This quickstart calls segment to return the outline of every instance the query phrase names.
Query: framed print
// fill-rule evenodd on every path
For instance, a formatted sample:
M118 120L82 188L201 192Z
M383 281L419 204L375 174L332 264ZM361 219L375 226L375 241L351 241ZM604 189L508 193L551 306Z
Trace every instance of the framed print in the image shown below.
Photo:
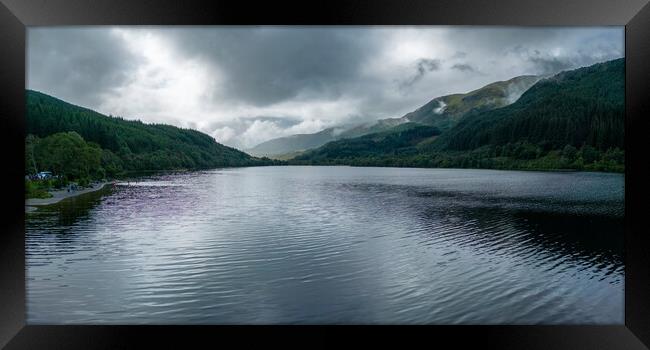
M646 349L650 343L650 258L644 220L648 162L644 153L649 111L650 8L645 1L504 1L313 2L308 4L217 2L2 1L0 39L4 47L0 75L6 167L3 172L7 205L3 213L0 344L9 348L125 348L151 345L153 338L164 346L186 346L186 341L310 342L350 335L403 346L403 339L502 349Z

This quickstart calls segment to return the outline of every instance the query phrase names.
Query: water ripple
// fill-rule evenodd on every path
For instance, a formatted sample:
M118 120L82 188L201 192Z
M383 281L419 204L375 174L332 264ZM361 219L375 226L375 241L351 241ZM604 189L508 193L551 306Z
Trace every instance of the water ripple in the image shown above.
M263 167L151 175L27 214L26 229L27 276L27 310L29 323L168 324L280 323L285 324L356 323L449 324L621 324L623 320L623 176L617 174L512 172L484 170L365 168L343 167Z

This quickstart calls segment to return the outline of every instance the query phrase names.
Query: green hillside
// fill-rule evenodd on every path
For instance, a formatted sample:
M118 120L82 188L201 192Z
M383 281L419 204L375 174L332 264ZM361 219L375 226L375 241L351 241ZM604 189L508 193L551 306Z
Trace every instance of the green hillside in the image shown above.
M537 76L527 75L513 78L509 80L496 82L487 85L479 89L463 94L456 94L448 95L436 98L416 110L405 115L402 120L410 122L414 122L437 127L443 131L449 129L454 126L470 112L479 112L491 110L509 105L517 100L523 93L537 82L541 78Z
M389 131L370 134L355 138L345 139L331 142L315 150L306 152L294 158L294 161L304 164L340 164L347 161L353 162L360 158L367 158L374 159L378 157L387 156L399 157L416 154L417 152L416 145L433 139L440 134L440 130L434 127L421 125L414 123L407 123L398 126Z
M73 105L39 92L28 90L26 94L27 117L26 160L26 175L33 174L39 171L51 171L68 179L95 178L106 176L115 176L126 171L188 169L199 169L219 167L260 165L273 164L270 160L256 158L230 147L219 144L211 137L198 131L160 124L147 124L103 115L92 110Z
M282 158L287 154L298 153L319 147L329 142L338 140L358 137L369 134L387 131L401 124L412 122L435 127L443 131L452 127L457 123L467 114L474 111L485 111L505 106L513 102L525 91L541 78L537 76L528 75L516 77L506 81L501 81L492 83L468 93L447 95L435 98L416 110L398 118L387 118L368 123L330 128L311 134L302 134L274 139L264 142L247 151L254 155Z
M428 167L457 167L515 169L570 169L583 170L624 171L623 137L624 133L624 60L619 59L584 68L563 72L552 77L541 80L531 87L515 102L500 108L486 110L475 107L447 130L438 123L439 136L426 139L400 140L401 144L410 144L406 149L402 147L399 152L366 150L356 147L353 151L333 152L330 144L296 157L290 162L300 164L331 164ZM345 144L356 144L355 139L348 139L345 143L337 142L336 149L342 149Z
M467 150L487 145L502 146L510 143L527 142L540 145L546 149L568 146L580 147L585 144L603 150L615 147L623 148L624 115L624 59L619 59L583 68L564 72L539 82L531 88L514 104L495 110L468 116L439 140L436 145L438 149Z

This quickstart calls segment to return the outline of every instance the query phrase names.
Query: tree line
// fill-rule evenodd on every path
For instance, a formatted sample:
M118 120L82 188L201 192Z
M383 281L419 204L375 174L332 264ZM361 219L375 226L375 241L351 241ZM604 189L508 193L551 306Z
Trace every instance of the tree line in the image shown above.
M37 185L28 179L26 189L31 188L43 195L42 188L72 181L83 183L99 179L120 177L126 172L154 170L203 169L219 167L268 165L281 164L282 162L265 158L257 158L235 149L219 144L211 137L198 131L160 124L149 124L101 114L92 110L73 105L39 92L28 90L26 94L27 116L27 135L25 141L26 152L25 171L26 175L32 175L39 171L50 171L59 177L55 180L41 182Z
M561 73L553 77L539 81L529 89L513 104L488 111L477 109L467 114L452 128L443 132L435 131L422 125L413 125L408 133L396 129L382 133L328 143L320 148L306 152L289 161L293 164L327 164L367 166L450 167L462 168L535 169L541 170L564 169L624 172L624 59L611 61Z

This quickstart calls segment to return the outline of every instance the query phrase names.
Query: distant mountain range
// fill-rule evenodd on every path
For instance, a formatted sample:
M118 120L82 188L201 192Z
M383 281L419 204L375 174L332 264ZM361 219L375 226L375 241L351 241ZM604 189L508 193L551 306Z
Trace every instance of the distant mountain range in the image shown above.
M492 84L467 94L444 96L433 100L417 110L402 117L400 125L380 132L330 142L318 148L307 151L291 159L290 164L335 164L377 166L458 167L514 169L560 169L624 171L624 60L623 58L565 72L545 78L527 76Z
M399 118L392 118L382 119L375 122L355 125L328 128L314 134L301 134L278 138L266 141L246 151L253 155L280 158L287 155L295 155L307 150L319 147L329 142L342 139L346 139L389 130L395 126L410 122L436 127L443 131L452 127L466 114L473 111L485 111L505 106L514 102L529 88L542 77L527 75L517 77L504 81L495 82L465 94L455 94L438 97L430 101L418 109Z
M280 157L284 155L302 152L302 151L319 147L331 141L338 139L340 129L336 128L328 128L319 132L311 134L298 134L274 139L261 143L254 147L246 150L250 155L265 156L276 158Z

